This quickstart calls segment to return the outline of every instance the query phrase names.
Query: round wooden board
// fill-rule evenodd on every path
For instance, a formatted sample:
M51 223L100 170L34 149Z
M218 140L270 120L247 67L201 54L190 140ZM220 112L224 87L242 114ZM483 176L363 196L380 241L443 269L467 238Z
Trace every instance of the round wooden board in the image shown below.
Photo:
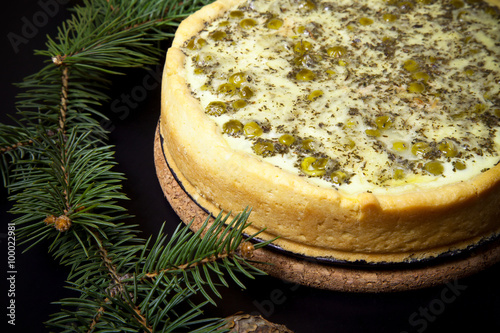
M285 252L269 248L264 248L254 251L253 260L268 263L256 265L272 276L302 285L331 290L351 292L389 292L410 290L424 288L444 284L449 281L466 277L485 269L500 261L500 239L467 251L467 253L431 261L425 264L419 263L396 266L380 265L360 266L338 265L323 262L314 258L306 258L291 255ZM167 163L167 155L162 146L158 127L154 144L154 157L157 176L163 191L169 203L185 224L193 220L192 227L193 231L197 231L209 214L185 192L172 173Z

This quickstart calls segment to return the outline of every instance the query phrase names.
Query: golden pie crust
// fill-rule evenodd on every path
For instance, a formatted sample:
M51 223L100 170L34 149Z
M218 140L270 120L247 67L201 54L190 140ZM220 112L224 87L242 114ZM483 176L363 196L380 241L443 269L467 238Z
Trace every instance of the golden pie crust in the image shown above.
M241 0L220 0L203 8L182 22L168 51L163 78L160 129L165 157L169 166L186 192L203 208L216 215L222 210L235 214L247 207L252 207L248 234L265 228L265 232L258 236L264 239L279 237L274 243L286 251L310 257L332 258L339 261L398 262L431 258L451 251L462 250L500 234L500 164L495 166L469 180L436 188L396 194L382 194L362 193L354 195L345 195L332 188L319 187L296 175L283 171L253 155L232 149L222 136L220 128L206 114L199 101L193 97L183 75L185 55L181 50L182 45L204 28L206 24L242 2Z

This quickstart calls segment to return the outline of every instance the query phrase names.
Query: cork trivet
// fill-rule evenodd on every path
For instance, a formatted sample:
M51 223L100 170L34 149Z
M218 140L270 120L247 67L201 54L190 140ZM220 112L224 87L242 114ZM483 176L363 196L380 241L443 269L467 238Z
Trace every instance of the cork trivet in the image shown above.
M429 262L425 264L419 263L396 266L378 265L354 266L327 263L311 258L298 257L272 248L262 248L254 251L253 259L267 264L257 264L258 268L262 269L270 275L290 282L317 288L340 291L353 292L389 292L411 290L441 285L453 280L466 277L485 269L500 261L500 241L496 240L454 257ZM172 173L167 163L168 153L163 150L159 131L157 128L154 145L154 157L157 176L165 196L174 210L185 224L193 221L190 228L196 232L209 215L206 211L185 192Z

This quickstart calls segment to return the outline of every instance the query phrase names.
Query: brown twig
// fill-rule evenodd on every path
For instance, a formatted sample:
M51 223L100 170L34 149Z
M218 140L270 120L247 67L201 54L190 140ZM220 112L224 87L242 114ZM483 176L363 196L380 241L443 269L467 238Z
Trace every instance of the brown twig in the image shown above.
M113 261L109 258L107 250L101 245L99 245L99 252L104 263L113 281L116 285L120 286L120 289L124 289L124 287L121 282L121 278L112 262Z
M19 148L25 146L32 145L36 141L40 141L40 138L33 138L35 139L31 139L3 147L0 147L0 155ZM55 135L55 132L51 130L47 130L46 134L47 134L48 137L51 137Z
M87 333L93 332L94 328L98 322L100 318L104 312L104 307L100 307L98 310L96 315L92 321L87 332L89 332Z
M168 272L180 270L184 270L208 263L214 262L218 260L226 258L230 256L229 254L224 252L220 255L216 256L212 256L196 262L194 263L190 263L165 269L162 270L157 272L148 273L143 277L152 278L153 278L157 276L162 273L166 273Z
M62 68L61 85L62 85L61 90L60 116L59 119L59 130L64 134L65 132L66 116L68 109L68 95L69 73L69 67L65 63L66 55L58 55L54 57L53 56L52 60L55 65Z
M69 175L64 166L64 161L60 161L62 162L61 168L63 172L64 176L64 180L66 188L63 191L65 198L65 207L64 211L65 215L68 215L71 209L71 206L69 200Z
M20 147L29 145L33 143L33 139L32 141L31 139L24 142L19 142L15 144L12 144L12 145L0 148L0 153L3 154L16 149Z
M58 129L64 136L65 134L66 117L68 109L68 95L69 73L69 68L64 62L66 58L66 55L58 55L52 58L52 60L55 65L62 68L61 85L61 100L60 104L59 127ZM69 175L64 167L64 161L61 161L62 165L61 167L64 174L64 179L66 187L64 193L66 201L66 206L65 213L66 215L70 212L71 207L69 203L69 194L67 190L69 187Z
M232 257L233 253L228 253L224 251L218 255L213 255L209 257L196 262L192 263L185 264L162 270L158 272L148 273L144 275L144 277L153 278L157 276L162 273L166 273L179 270L186 270L201 265L230 257ZM249 241L245 241L239 245L238 250L237 248L236 253L248 259L252 258L255 248Z
M65 133L66 116L68 109L68 71L68 67L64 65L62 76L61 100L60 114L59 123L59 129L64 135Z
M126 277L120 275L110 259L106 248L101 245L102 243L98 244L99 250L100 255L112 279L112 284L117 288L112 288L111 293L112 295L119 294L125 294L126 290L125 286L122 281ZM136 305L132 303L136 316L136 318L143 327L146 332L151 333L153 332L153 329L148 325L147 320ZM102 313L104 312L104 308L101 307L95 317L90 326L89 331L95 326Z

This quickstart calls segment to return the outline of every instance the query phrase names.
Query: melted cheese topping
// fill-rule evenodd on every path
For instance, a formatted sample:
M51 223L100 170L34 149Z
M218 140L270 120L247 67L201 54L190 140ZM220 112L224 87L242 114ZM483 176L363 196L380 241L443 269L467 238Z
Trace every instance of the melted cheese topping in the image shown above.
M447 184L469 179L499 162L500 142L500 30L498 10L482 2L453 0L404 1L342 0L327 2L307 0L247 1L209 24L200 34L187 42L183 50L187 56L185 73L193 95L198 98L208 114L220 127L225 139L232 148L254 155L285 170L305 177L319 186L335 187L346 193L372 192L377 193L392 193Z

